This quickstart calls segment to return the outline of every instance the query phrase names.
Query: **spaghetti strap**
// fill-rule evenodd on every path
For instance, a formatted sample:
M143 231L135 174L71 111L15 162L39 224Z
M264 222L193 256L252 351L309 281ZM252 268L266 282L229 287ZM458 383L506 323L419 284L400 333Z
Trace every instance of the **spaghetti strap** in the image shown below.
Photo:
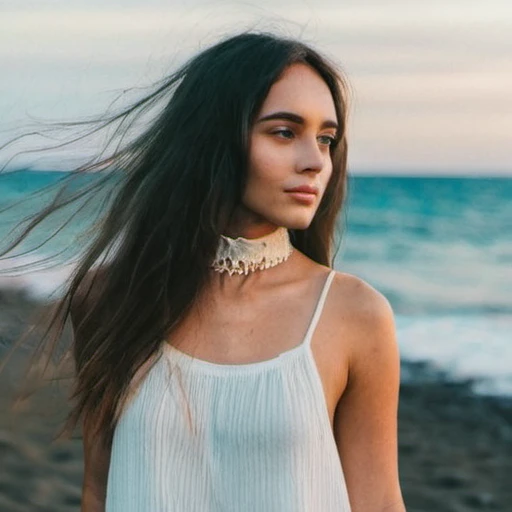
M315 329L323 309L324 304L333 279L336 272L335 270L331 270L327 277L314 312L303 342L303 345L309 345L311 342L312 335Z

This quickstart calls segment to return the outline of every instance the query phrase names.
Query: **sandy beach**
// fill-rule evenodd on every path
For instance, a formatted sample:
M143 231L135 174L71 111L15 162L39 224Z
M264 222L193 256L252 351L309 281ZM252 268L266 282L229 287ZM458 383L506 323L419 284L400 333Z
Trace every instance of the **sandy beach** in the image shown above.
M429 512L512 511L512 489L510 482L512 471L512 400L478 396L471 393L471 382L453 383L424 364L403 363L401 371L414 377L411 383L401 385L399 415L399 457L401 484L408 512ZM20 351L1 375L0 456L0 512L64 512L79 511L82 479L82 444L78 434L72 440L51 442L57 416L64 417L66 410L65 391L39 393L33 405L23 411L16 420L6 410L13 384L24 363L25 353ZM0 290L0 358L20 332L35 304L20 291ZM42 415L41 411L58 411L58 415L50 414Z

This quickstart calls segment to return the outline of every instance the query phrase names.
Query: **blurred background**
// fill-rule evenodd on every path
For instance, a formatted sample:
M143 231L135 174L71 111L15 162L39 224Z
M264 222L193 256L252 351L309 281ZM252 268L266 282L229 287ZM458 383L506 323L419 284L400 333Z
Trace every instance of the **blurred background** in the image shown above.
M506 483L512 469L512 223L512 5L509 0L380 1L374 0L253 2L216 1L138 0L24 0L17 2L1 2L0 31L0 145L23 131L28 119L62 121L103 114L115 100L117 105L128 103L190 56L218 39L245 29L266 30L304 39L339 64L350 82L352 95L349 122L349 190L335 268L358 275L386 295L394 309L402 361L399 438L402 487L408 511L512 510L512 494ZM41 445L44 435L31 431L15 449L7 425L0 440L0 499L0 510L79 510L81 477L81 450L79 439L65 446ZM32 154L23 151L49 143L44 138L28 137L3 150L0 177L0 208L54 181L96 148L94 144L65 151ZM1 271L13 262L0 260L0 346L5 351L32 305L56 292L71 268L65 266L17 275ZM89 221L86 210L37 253L18 257L20 265L53 251L69 249ZM50 199L46 195L0 215L0 239L5 239L13 222ZM26 249L49 236L50 224L32 237Z

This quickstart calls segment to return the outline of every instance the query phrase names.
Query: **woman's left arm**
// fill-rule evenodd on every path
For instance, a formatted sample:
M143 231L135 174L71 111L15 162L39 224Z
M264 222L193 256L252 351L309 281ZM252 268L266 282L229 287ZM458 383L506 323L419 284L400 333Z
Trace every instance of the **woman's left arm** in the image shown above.
M398 474L397 417L400 374L400 363L393 312L387 299L379 292L363 281L355 287L351 302L348 338L343 340L349 348L349 374L346 388L337 405L334 420L334 433L346 480L352 512L405 512Z

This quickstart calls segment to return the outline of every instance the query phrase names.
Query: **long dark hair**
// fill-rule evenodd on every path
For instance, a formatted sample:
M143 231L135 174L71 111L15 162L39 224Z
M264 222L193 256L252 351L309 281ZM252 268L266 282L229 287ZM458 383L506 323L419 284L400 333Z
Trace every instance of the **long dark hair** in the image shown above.
M188 311L207 280L209 263L214 255L219 235L225 232L233 212L240 203L245 184L251 125L272 85L289 65L303 62L316 70L328 86L334 100L339 126L338 138L331 148L333 173L317 212L310 226L304 230L291 230L292 243L299 250L320 264L332 266L335 231L346 190L348 85L340 70L317 52L301 42L265 33L243 33L224 40L193 57L142 99L106 119L97 130L114 126L119 145L109 153L75 170L75 174L96 171L94 183L68 196L58 194L52 204L36 214L28 227L1 255L11 250L50 213L112 184L112 175L106 172L115 168L116 182L110 187L108 206L88 233L88 247L79 259L63 296L55 306L41 346L55 346L68 318L73 322L72 358L75 368L74 386L70 397L74 402L64 427L64 431L73 431L80 419L88 421L105 444L110 444L117 419L116 413L136 372L158 350L161 343ZM163 101L163 106L140 133L123 143L127 130Z

